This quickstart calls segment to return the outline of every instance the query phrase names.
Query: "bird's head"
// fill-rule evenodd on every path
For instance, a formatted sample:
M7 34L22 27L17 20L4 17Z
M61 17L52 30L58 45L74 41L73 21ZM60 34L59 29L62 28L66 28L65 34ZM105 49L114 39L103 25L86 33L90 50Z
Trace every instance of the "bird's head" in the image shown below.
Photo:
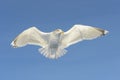
M65 32L60 29L56 29L54 32L54 34L59 35L61 35Z

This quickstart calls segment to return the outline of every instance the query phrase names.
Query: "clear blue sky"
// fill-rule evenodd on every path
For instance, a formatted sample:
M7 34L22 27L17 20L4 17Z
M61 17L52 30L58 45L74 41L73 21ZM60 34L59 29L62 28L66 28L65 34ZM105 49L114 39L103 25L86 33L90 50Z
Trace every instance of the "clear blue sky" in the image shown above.
M120 25L120 0L0 0L0 37L1 35L0 42L0 80L120 80ZM56 60L51 60L46 58L38 52L38 46L28 46L21 48L19 48L15 49L10 46L11 41L21 32L26 29L32 26L35 26L41 30L47 32L49 32L58 28L60 28L66 31L71 28L74 24L82 24L94 26L108 30L109 30L109 34L103 37L94 40L88 41L84 41L74 45L66 49L68 50L67 54L60 58Z

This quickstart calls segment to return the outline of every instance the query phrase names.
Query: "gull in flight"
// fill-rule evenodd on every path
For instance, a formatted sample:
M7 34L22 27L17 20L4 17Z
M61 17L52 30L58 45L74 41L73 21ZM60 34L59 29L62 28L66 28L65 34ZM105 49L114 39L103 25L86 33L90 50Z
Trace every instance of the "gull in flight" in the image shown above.
M11 45L15 48L22 47L28 45L34 45L41 46L40 50L39 48L40 53L44 55L46 57L52 59L56 59L64 55L67 51L66 52L65 48L69 47L69 46L81 41L86 40L91 40L96 38L99 37L103 36L109 32L106 30L105 30L98 28L90 26L82 25L78 24L76 25L75 25L69 30L65 32L63 30L59 29L53 31L48 33L40 31L40 30L35 27L31 27L25 30L21 33L12 41Z

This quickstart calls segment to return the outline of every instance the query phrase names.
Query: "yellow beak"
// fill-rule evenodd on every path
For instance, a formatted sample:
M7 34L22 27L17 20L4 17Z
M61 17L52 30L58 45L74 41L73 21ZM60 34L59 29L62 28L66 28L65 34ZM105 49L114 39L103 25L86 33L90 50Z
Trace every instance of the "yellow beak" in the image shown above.
M63 36L64 32L64 31L62 31L61 33Z

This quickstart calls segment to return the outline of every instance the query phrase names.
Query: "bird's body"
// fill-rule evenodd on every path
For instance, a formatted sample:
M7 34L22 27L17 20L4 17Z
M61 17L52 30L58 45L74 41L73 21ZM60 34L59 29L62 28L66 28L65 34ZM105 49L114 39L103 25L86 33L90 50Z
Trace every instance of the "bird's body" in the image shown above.
M49 33L45 33L39 30L35 27L32 27L24 31L19 35L15 38L11 44L13 47L22 47L28 44L37 45L43 47L39 49L40 53L44 55L45 57L53 59L60 57L66 53L67 51L66 52L65 48L71 45L81 41L84 40L90 40L106 34L108 33L108 31L101 29L89 26L79 25L74 25L71 29L66 32L64 32L60 29L58 29L54 31Z
M62 36L63 36L61 32L63 31L59 29L58 30L51 32L49 36L48 44L45 48L41 48L40 51L45 57L53 58L57 58L63 55L64 53L65 55L66 49L65 51L61 44L62 40ZM57 31L60 31L60 33L55 32Z

